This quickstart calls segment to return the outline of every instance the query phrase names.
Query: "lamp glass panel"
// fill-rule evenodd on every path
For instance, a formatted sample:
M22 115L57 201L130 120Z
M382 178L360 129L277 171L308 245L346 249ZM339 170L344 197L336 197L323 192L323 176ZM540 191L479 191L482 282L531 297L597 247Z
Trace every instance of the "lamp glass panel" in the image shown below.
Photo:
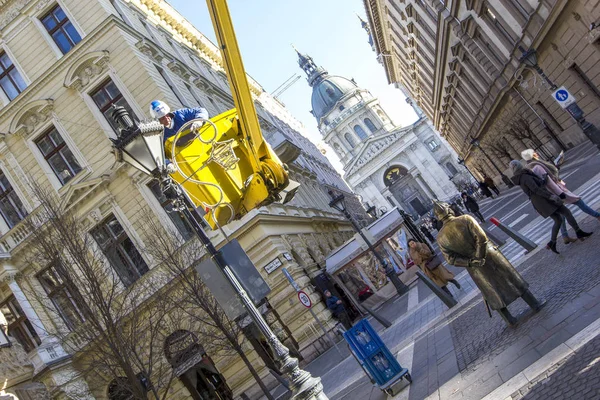
M149 150L144 139L140 136L138 136L123 148L123 159L137 168L148 174L149 174L157 168L153 154Z
M156 133L148 134L144 134L143 138L153 158L154 162L154 168L164 166L165 161L163 141L162 135L162 131Z

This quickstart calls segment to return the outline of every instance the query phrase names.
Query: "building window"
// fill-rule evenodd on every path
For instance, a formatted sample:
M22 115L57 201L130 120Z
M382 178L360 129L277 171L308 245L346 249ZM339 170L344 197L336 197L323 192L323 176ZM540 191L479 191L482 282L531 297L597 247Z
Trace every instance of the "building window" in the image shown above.
M95 103L115 132L119 132L119 128L117 123L111 116L112 112L111 108L113 104L115 105L124 107L135 121L136 117L131 108L119 90L111 79L108 79L90 94Z
M515 40L514 39L512 35L503 25L492 10L488 7L486 7L485 10L485 14L491 22L498 30L501 34L509 43L513 44Z
M427 144L431 151L432 151L436 150L439 146L439 144L434 140L432 139L428 141Z
M151 182L148 186L167 214L177 229L177 230L186 241L191 238L194 234L193 230L189 223L184 219L181 216L177 211L174 211L174 207L172 203L164 194L160 186L159 182L155 180Z
M198 97L196 93L189 84L185 83L184 83L187 89L195 100L197 104L198 105L202 107L202 100Z
M65 54L71 50L75 45L81 41L81 37L67 17L62 9L58 4L54 8L49 11L46 15L41 18L42 23L52 38L63 54Z
M33 326L24 313L21 307L14 296L10 296L7 300L0 305L0 310L7 322L8 332L18 343L22 345L26 352L30 352L36 347L40 345L41 341Z
M364 119L364 122L367 127L370 131L374 133L377 129L373 123L369 118L365 118L367 119Z
M25 82L16 68L6 53L3 51L0 55L0 86L10 101L12 100L20 94L27 86Z
M445 164L448 171L451 175L452 176L456 175L458 172L457 170L452 163L448 162Z
M189 107L185 98L178 89L167 73L160 67L156 65L155 65L159 73L167 84L171 90L175 95L182 106Z
M10 183L3 172L0 171L0 213L10 229L11 229L27 216L27 212Z
M356 133L360 139L360 140L364 140L368 138L367 134L366 133L363 128L359 125L355 125L354 128L353 128Z
M344 135L345 140L347 141L351 148L353 148L357 145L355 137L349 132Z
M57 177L64 186L67 182L81 171L81 167L57 130L53 127L35 142L37 146Z
M117 219L112 215L91 231L92 236L95 240L121 279L125 286L129 286L134 283L137 279L149 271L147 264L141 256L132 240L128 236Z
M69 287L61 277L57 271L56 265L51 265L37 274L37 277L48 296L56 308L58 312L68 327L72 330L85 320L82 313L75 300Z

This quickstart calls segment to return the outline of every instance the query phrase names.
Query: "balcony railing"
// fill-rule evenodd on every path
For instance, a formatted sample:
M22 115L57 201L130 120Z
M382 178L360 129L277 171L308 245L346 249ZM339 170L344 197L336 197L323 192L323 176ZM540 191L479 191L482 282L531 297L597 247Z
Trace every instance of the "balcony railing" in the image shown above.
M31 233L30 226L31 226L30 222L32 218L38 214L38 209L35 210L11 229L7 233L0 237L0 251L8 253L14 249L22 243L28 238Z

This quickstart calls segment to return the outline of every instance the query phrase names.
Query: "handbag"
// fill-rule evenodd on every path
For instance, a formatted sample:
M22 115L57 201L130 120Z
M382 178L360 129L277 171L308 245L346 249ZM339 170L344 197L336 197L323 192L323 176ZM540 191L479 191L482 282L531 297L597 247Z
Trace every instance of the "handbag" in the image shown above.
M431 271L432 270L436 269L438 267L442 264L442 260L440 256L436 254L429 260L425 263L426 268Z

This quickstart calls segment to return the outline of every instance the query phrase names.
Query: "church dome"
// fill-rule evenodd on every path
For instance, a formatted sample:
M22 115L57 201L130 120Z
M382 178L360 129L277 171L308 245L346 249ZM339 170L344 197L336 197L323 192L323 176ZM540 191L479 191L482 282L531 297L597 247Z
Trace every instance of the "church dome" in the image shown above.
M322 79L315 83L313 87L311 103L312 103L312 113L318 121L325 115L332 110L336 103L348 93L354 92L358 90L358 86L352 81L342 77L325 75Z
M330 76L325 69L316 65L310 56L303 54L296 50L298 57L298 65L306 72L309 85L313 88L312 97L312 114L320 124L321 118L332 110L336 103L347 94L355 92L359 89L355 82L339 76Z

